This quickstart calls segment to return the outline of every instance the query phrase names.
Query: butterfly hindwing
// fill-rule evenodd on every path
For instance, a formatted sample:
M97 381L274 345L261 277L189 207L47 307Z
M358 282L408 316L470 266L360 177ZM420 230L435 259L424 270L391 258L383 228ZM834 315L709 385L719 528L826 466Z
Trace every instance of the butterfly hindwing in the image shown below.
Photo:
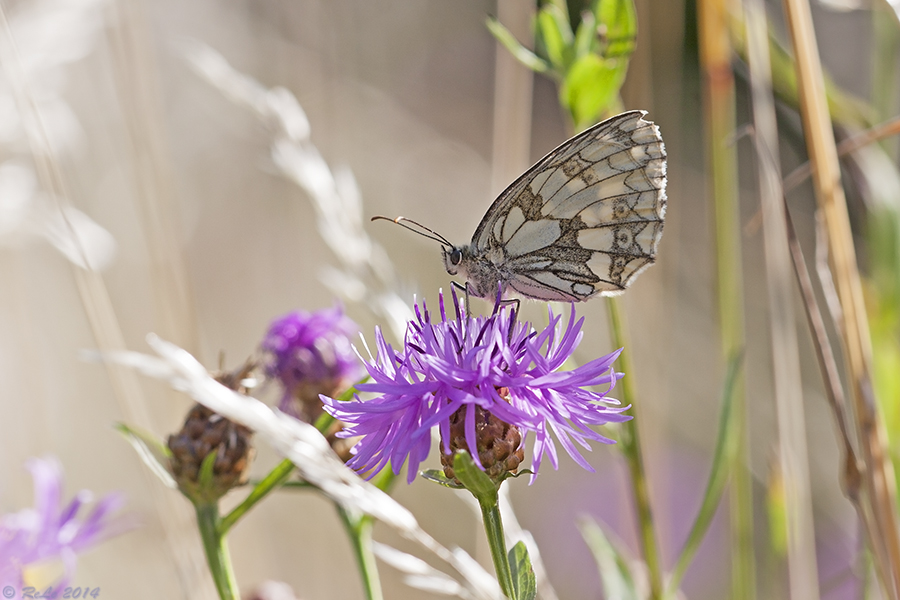
M505 283L520 295L537 299L574 301L587 299L597 293L609 295L623 291L637 274L654 262L662 231L666 205L665 184L665 150L657 126L642 119L644 111L633 111L618 115L587 130L552 151L505 190L492 205L477 229L470 247L475 260L491 260L504 275Z

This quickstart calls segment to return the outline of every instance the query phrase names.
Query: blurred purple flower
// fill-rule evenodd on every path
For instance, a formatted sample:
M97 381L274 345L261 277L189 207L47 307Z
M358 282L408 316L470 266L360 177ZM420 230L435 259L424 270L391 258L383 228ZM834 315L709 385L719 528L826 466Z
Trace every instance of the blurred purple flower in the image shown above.
M376 330L377 356L365 364L373 382L357 386L358 390L381 395L369 401L340 402L324 397L325 410L346 424L343 436L362 436L348 465L371 476L390 463L396 474L409 456L408 479L411 483L430 449L430 428L439 425L445 453L449 452L450 417L464 405L477 405L503 421L535 435L532 469L536 474L545 452L554 468L558 466L556 447L550 431L576 463L590 471L594 471L572 442L589 449L588 440L614 443L588 426L629 420L616 400L605 397L621 375L611 368L620 351L600 357L570 371L558 371L580 342L583 319L575 320L574 306L564 327L561 317L550 312L549 325L538 333L529 323L517 322L510 306L498 306L490 317L463 317L454 292L455 318L446 319L443 295L439 298L441 323L434 323L424 303L416 306L416 320L409 323L404 348L398 353L386 342L380 330ZM466 441L469 448L475 448L475 410L466 410ZM607 385L605 392L594 392L585 388L597 385Z
M32 564L53 559L60 559L64 567L64 577L62 585L73 577L76 564L76 554L107 538L120 533L131 527L123 518L114 518L109 516L123 504L123 496L119 494L110 494L99 500L89 514L79 519L77 515L81 507L92 500L92 493L83 489L66 505L62 507L62 494L63 482L61 465L53 458L33 458L25 464L33 475L35 506L15 513L0 516L0 585L20 586L23 582L23 569Z
M358 327L338 306L310 313L298 310L272 321L261 347L271 356L266 366L267 374L278 379L285 390L278 408L285 412L311 422L321 413L320 394L333 395L345 389L359 378L363 372L358 358L348 337L358 332Z

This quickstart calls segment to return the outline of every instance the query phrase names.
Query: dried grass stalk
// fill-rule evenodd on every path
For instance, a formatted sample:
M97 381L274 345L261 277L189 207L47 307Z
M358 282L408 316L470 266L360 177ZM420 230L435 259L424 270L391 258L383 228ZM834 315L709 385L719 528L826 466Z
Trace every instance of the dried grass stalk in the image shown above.
M844 192L841 186L838 157L826 100L823 74L814 33L810 8L807 0L785 0L784 5L795 55L802 116L817 200L827 228L832 271L844 318L840 325L851 388L858 437L864 462L863 483L873 517L878 525L875 531L878 537L870 540L876 557L881 563L882 583L889 598L898 598L900 593L900 542L898 538L893 469L887 454L885 433L876 406L871 380L871 345Z
M177 229L176 199L172 184L173 176L162 133L165 128L159 101L160 93L157 68L149 39L148 25L139 2L135 0L125 0L111 4L117 22L109 30L115 80L128 134L129 158L133 168L134 184L141 224L146 240L154 304L158 320L157 331L164 337L194 352L198 352L199 336L193 297L190 288L183 248Z
M767 22L763 0L744 0L747 49L750 75L760 196L763 218L763 235L768 293L776 410L778 421L778 456L784 483L787 522L789 594L792 600L816 600L819 596L813 517L799 355L794 312L794 300L791 264L778 154L778 137L774 99L772 92Z
M45 127L23 71L15 40L9 26L4 6L0 2L0 61L25 128L38 176L44 188L55 200L85 269L70 262L82 303L97 345L104 353L125 349L124 338L105 284L99 272L90 268L91 264L78 236L67 216L70 212L71 204L60 168ZM214 589L208 576L202 577L206 570L202 552L190 527L184 526L194 518L188 506L179 496L162 487L149 471L142 469L148 479L148 485L161 527L165 533L170 555L181 577L181 582L186 596L212 597ZM141 428L151 429L151 418L135 373L118 365L107 364L107 370L114 393L125 419Z

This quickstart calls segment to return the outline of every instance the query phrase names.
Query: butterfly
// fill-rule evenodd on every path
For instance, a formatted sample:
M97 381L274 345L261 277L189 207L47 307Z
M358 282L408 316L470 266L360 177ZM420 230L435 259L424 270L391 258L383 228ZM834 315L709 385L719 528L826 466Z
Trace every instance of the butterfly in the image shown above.
M442 244L444 265L449 274L465 277L467 294L484 298L498 294L549 301L583 301L597 295L620 295L642 271L654 263L663 228L666 208L666 151L657 126L643 119L646 111L631 111L614 116L578 134L546 155L502 192L483 217L468 245L454 245L441 235L402 216L392 221Z

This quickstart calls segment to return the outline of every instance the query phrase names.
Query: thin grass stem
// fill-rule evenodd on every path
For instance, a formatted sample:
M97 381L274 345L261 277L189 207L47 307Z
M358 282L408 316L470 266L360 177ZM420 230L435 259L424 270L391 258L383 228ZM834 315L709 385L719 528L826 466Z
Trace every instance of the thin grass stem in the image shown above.
M760 200L763 217L763 241L765 257L775 402L778 425L778 457L783 485L786 522L788 573L791 600L818 600L819 593L813 510L809 477L809 466L798 343L796 329L790 253L782 199L780 160L778 154L778 135L774 99L772 93L767 20L763 0L743 0L747 35L747 48L755 134L753 140L756 152Z
M665 598L675 598L683 579L707 532L719 505L732 469L740 438L737 430L743 422L734 411L736 384L742 371L743 355L734 355L729 363L723 389L717 439L710 473L698 513L669 578Z
M663 589L662 567L656 535L648 484L638 426L639 418L635 418L622 424L620 440L621 448L628 464L633 497L635 502L642 554L648 570L651 599L661 598ZM618 360L621 370L627 375L620 382L622 399L626 405L630 405L635 412L636 387L633 367L627 339L624 315L617 298L609 298L607 304L611 333L614 347L623 348Z
M735 99L734 80L731 64L733 50L728 30L729 16L725 0L698 0L698 27L701 70L703 74L703 91L707 157L715 215L717 286L722 354L726 363L744 350L744 327L741 240L737 188L736 150L730 141L735 130ZM751 473L748 466L748 439L743 375L739 375L735 384L734 409L742 425L734 430L739 439L735 458L731 505L731 529L734 546L732 561L732 597L736 600L749 600L756 597L756 563L754 553L754 535Z
M193 352L198 350L199 336L195 309L185 260L177 229L177 200L172 186L173 176L162 133L166 129L160 105L161 92L146 19L140 1L125 0L110 4L115 16L116 26L108 29L112 50L110 54L125 127L130 142L128 149L134 175L133 187L149 259L149 270L153 285L151 290L158 320L158 334Z
M70 262L83 309L98 348L106 354L125 349L124 337L107 288L101 275L91 268L80 239L67 216L71 203L61 169L33 94L23 71L16 42L11 31L4 5L0 1L0 61L21 119L31 125L25 128L37 175L44 189L54 200L85 268L81 268ZM175 525L190 519L189 509L179 498L161 487L149 471L142 469L148 483L158 521L164 532L169 554L181 581L182 588L204 595L212 594L212 588L203 580L197 584L195 573L203 569L203 557L197 546L190 537L190 530ZM106 369L114 395L125 420L145 429L150 429L151 420L147 405L136 376L132 370L107 362Z

